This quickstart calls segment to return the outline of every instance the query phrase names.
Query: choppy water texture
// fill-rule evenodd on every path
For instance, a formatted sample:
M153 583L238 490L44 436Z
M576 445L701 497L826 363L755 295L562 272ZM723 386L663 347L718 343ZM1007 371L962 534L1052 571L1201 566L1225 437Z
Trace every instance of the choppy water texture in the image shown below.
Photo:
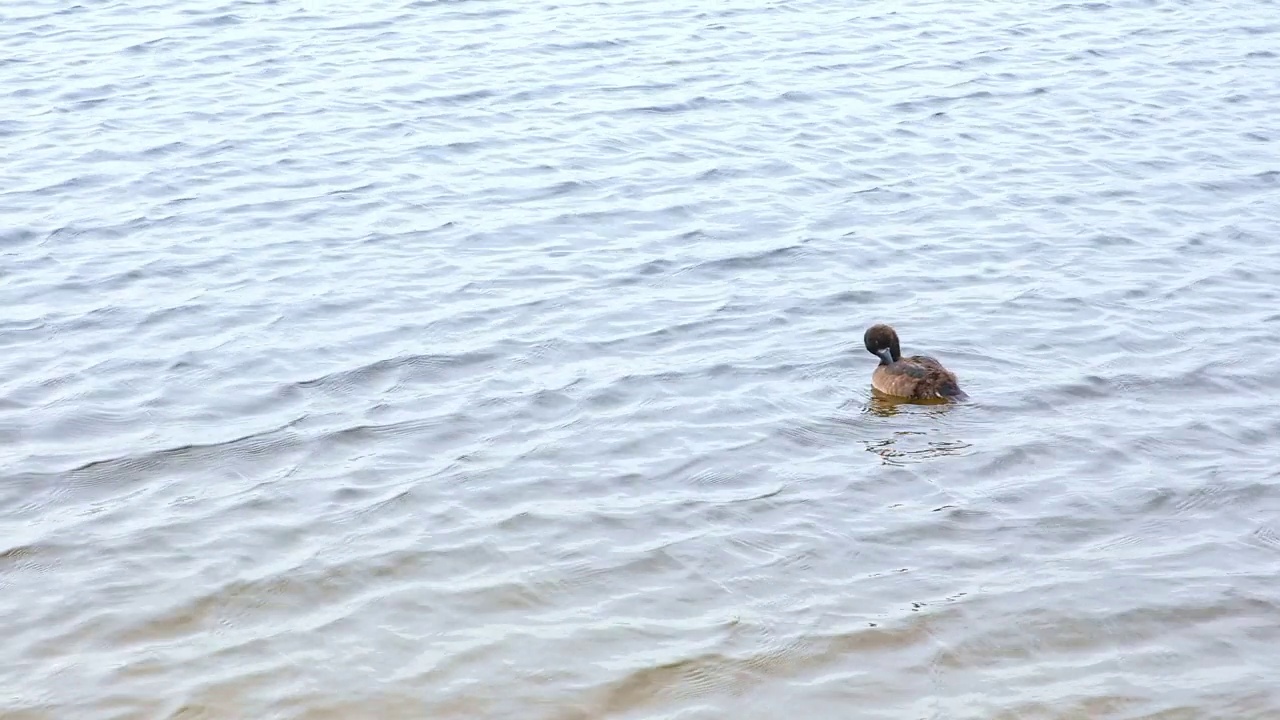
M67 3L19 0L0 11L0 214L0 715L6 718L961 718L1265 718L1280 712L1280 170L1280 13L1274 2L758 2L558 4L485 1ZM959 374L973 402L951 406L892 406L871 398L862 330L876 320L897 324L907 351L935 354Z

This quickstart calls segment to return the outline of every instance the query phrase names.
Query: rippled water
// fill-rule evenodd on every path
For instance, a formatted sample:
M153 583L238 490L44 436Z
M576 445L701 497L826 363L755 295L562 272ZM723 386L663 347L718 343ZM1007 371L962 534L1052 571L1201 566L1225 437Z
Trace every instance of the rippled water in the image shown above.
M161 0L150 5L16 0L0 17L0 234L0 714L7 718L1146 718L1273 717L1280 712L1280 408L1280 17L1274 2L906 3L519 3L509 0L335 3ZM973 401L955 406L888 405L871 397L862 329L879 320L897 325L907 352L931 352L957 372Z

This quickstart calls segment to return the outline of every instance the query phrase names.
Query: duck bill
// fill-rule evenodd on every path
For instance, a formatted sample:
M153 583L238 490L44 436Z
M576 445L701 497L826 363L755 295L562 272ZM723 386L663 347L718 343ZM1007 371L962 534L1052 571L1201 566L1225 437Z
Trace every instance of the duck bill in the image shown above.
M889 348L879 349L875 354L881 359L882 363L887 365L893 363L892 354Z

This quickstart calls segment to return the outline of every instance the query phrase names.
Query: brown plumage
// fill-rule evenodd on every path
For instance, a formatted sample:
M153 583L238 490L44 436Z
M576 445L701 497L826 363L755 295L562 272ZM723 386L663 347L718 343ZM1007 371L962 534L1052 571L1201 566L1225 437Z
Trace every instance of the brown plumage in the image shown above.
M872 376L872 387L883 394L913 400L936 399L966 399L967 395L961 390L955 375L944 367L934 358L927 356L902 357L897 334L893 328L884 324L875 324L864 333L864 344L867 350L881 359Z

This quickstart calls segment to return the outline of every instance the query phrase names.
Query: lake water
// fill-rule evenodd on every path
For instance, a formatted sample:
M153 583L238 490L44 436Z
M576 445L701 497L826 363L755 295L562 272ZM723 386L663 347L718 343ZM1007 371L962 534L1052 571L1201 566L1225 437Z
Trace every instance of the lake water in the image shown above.
M1262 718L1280 715L1280 19L1275 2L869 2L544 3L486 0L85 3L15 0L0 14L0 608L0 717L27 720L91 718L947 718ZM954 405L893 405L871 397L862 330L877 321L896 325L907 353L933 353L958 374L972 401Z

